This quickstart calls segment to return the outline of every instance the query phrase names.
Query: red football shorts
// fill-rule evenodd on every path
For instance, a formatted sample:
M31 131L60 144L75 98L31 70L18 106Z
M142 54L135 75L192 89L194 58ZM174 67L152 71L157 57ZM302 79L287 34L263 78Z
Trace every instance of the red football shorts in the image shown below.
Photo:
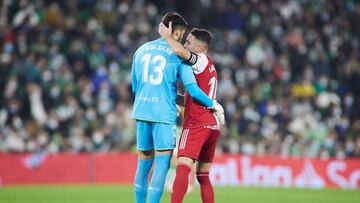
M219 131L217 125L213 126L204 126L193 128L184 128L181 135L178 148L178 157L185 156L204 163L212 163L214 155L217 142L219 135Z

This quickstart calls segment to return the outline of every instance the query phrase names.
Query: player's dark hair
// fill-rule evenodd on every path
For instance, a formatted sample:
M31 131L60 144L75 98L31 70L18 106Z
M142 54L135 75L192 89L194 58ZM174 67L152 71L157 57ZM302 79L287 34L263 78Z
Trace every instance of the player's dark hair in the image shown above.
M205 43L209 46L210 45L212 40L212 36L211 32L205 29L193 28L190 33L198 40L199 40Z
M185 19L179 14L175 12L167 12L162 19L162 22L167 28L169 25L170 20L172 23L172 32L173 32L178 29L186 29L187 23Z

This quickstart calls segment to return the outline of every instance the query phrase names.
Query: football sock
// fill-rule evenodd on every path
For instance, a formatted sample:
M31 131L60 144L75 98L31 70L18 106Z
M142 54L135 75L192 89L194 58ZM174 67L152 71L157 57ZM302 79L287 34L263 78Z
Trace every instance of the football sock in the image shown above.
M156 155L155 158L155 164L154 169L151 180L149 189L148 200L149 203L159 203L163 192L163 189L167 174L170 164L171 154L162 154L160 155Z
M135 195L136 203L145 203L146 201L146 196L148 185L148 176L153 163L154 158L149 159L145 160L139 158L135 177L134 186Z
M191 171L191 167L186 164L179 164L177 167L176 171L176 175L175 180L173 186L173 190L171 196L171 203L181 203L187 191L188 187L189 179L189 175Z
M209 172L197 172L196 175L197 175L197 179L200 185L201 194L202 202L205 203L214 203L214 193L213 188L211 182L209 178Z

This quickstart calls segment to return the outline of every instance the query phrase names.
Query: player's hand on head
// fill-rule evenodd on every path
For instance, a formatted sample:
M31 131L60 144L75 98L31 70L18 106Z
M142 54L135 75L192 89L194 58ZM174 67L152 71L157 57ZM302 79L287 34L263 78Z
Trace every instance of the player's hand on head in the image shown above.
M166 38L170 37L172 32L172 22L170 20L169 24L169 27L167 27L162 23L159 24L158 31L161 36L161 37Z

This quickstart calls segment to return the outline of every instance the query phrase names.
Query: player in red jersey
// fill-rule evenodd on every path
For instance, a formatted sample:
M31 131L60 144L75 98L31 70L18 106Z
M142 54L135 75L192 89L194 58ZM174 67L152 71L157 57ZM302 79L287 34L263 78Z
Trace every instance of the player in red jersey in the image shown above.
M172 203L182 202L187 190L188 184L188 177L195 162L198 161L197 170L197 179L200 184L202 201L205 203L214 203L214 194L212 185L209 178L209 169L214 156L217 141L219 134L220 123L224 124L224 112L222 108L214 112L205 108L191 98L187 92L185 94L185 107L184 124L178 148L178 162L171 200ZM192 64L194 74L199 87L211 98L215 101L218 79L216 69L210 57L206 55L207 51L212 39L211 33L207 30L194 28L188 36L184 46L170 37L171 30L162 24L159 24L159 32L163 38L165 38L167 42L177 55L183 58Z

